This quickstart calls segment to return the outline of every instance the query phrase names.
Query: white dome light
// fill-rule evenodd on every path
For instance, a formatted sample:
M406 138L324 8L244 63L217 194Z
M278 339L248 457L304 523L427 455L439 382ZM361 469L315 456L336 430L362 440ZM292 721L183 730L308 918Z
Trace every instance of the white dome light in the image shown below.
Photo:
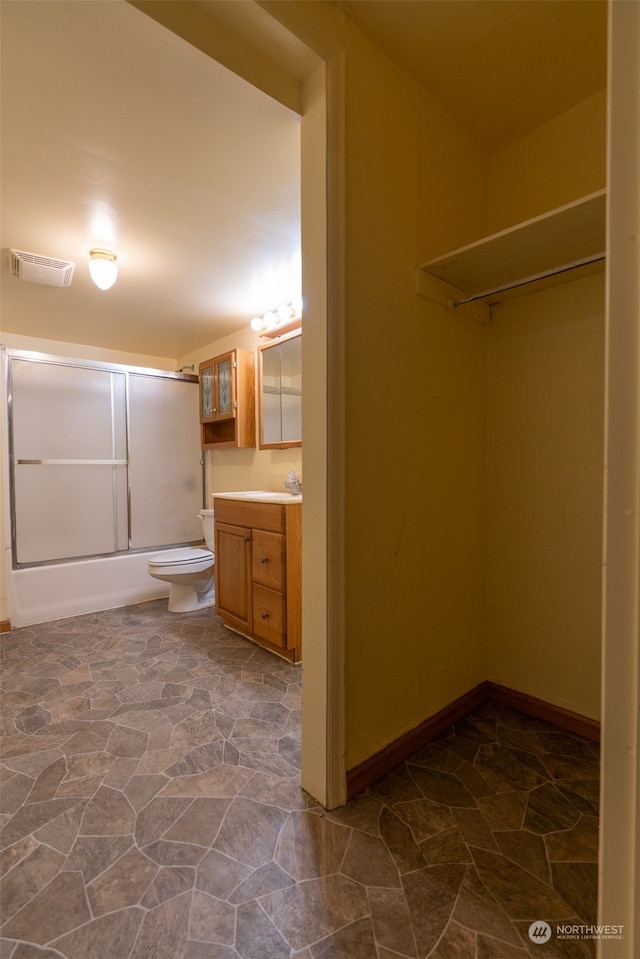
M117 278L118 272L118 268L116 264L116 254L111 251L104 249L95 248L90 250L90 260L88 264L91 277L95 285L102 290L107 290L113 286Z

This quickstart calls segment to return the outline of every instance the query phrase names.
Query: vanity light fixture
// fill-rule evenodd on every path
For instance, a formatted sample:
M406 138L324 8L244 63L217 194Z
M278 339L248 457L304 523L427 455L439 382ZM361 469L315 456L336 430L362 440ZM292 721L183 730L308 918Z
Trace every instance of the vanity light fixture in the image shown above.
M102 290L107 290L113 286L117 278L118 272L118 268L116 264L116 254L109 250L100 248L94 248L90 250L90 259L88 264L91 277L96 286Z
M250 325L253 331L267 335L281 325L285 328L289 328L290 324L295 324L300 325L302 316L302 300L299 298L292 303L279 305L275 312L267 312L261 317L256 316L251 320Z

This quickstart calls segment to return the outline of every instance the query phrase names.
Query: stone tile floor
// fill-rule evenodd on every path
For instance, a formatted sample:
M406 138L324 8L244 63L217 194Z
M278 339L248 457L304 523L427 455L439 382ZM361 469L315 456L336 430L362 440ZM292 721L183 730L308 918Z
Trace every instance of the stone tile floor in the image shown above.
M582 923L596 920L598 753L596 745L505 708L484 705L343 808L328 813L299 789L300 667L290 665L225 629L212 611L171 615L160 601L18 629L3 637L2 691L1 866L4 877L0 913L0 959L408 959L504 959L594 956L593 942L575 939L533 943L527 933L533 921Z

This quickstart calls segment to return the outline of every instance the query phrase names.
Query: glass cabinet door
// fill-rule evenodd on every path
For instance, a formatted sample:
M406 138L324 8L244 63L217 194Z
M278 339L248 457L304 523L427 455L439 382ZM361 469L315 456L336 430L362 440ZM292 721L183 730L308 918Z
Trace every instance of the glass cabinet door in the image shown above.
M199 378L200 376L200 416L202 420L209 418L213 416L213 365L211 361L206 362L208 363L200 365Z
M214 412L216 419L227 419L235 416L235 406L234 370L233 353L221 355L214 360L214 391L215 395Z

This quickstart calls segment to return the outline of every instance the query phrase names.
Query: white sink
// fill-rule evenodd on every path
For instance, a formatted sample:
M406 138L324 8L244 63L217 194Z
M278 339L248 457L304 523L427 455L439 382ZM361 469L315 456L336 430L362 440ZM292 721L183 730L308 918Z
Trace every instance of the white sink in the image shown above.
M269 502L279 504L289 504L293 502L302 502L302 494L293 494L285 491L281 492L271 491L244 491L213 493L214 498L220 498L256 502Z

